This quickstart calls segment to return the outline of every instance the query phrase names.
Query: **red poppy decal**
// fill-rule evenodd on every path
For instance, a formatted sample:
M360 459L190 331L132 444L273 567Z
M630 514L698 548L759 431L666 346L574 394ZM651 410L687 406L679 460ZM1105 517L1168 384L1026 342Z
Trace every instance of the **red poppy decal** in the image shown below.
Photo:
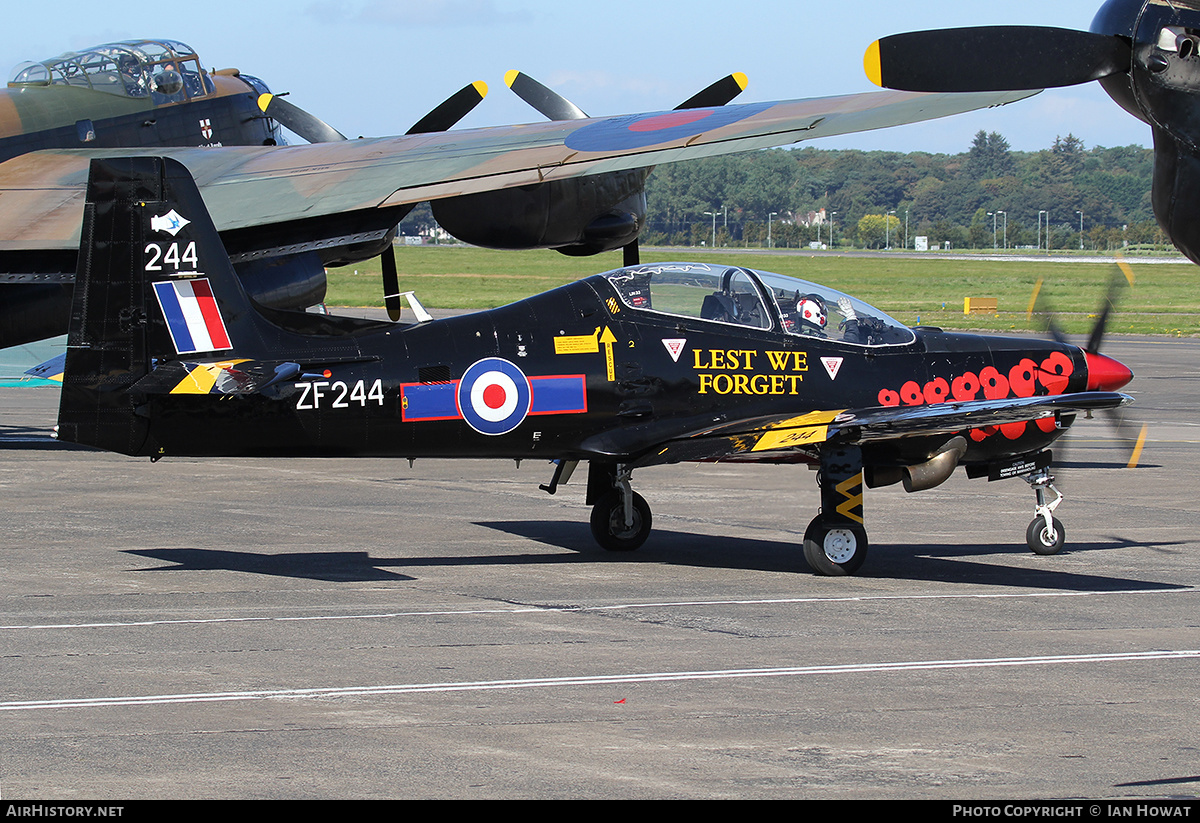
M937 377L921 385L914 381L907 381L897 390L886 388L880 391L877 398L880 405L887 407L929 405L947 402L962 402L980 399L1004 399L1010 397L1031 397L1038 393L1039 386L1051 395L1064 393L1075 367L1071 358L1063 352L1053 352L1039 363L1030 358L1023 358L1005 374L992 366L987 366L977 373L967 372L949 379ZM999 432L1009 439L1018 439L1026 432L1027 422L1020 422L994 426L988 426L970 430L969 437L978 442ZM1033 422L1042 431L1048 433L1055 429L1054 418L1044 418Z

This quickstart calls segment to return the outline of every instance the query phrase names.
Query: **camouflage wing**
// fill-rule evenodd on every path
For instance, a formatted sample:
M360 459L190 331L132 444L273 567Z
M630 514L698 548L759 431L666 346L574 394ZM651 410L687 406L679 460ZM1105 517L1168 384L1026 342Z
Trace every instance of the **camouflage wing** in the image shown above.
M1031 92L929 94L883 91L846 96L708 108L284 147L239 147L154 149L151 154L179 159L195 178L219 231L278 224L352 211L391 207L434 199L723 154L788 145L804 140L917 122L1012 102L1030 96ZM77 249L89 160L98 156L129 156L128 149L44 151L16 157L0 165L0 251Z

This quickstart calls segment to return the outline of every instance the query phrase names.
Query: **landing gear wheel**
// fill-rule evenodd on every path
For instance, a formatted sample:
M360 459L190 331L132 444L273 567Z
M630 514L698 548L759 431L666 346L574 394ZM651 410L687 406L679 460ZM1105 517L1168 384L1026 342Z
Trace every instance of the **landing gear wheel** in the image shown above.
M644 498L636 492L632 493L633 512L631 525L626 524L625 512L621 493L615 490L602 497L593 507L590 520L592 534L599 545L608 551L633 551L640 547L648 537L652 526L652 517L650 509Z
M828 576L843 576L855 574L865 561L868 545L865 529L859 524L843 520L827 520L819 515L810 524L805 534L803 548L806 561L816 573Z
M1044 517L1038 516L1033 519L1027 528L1026 537L1028 547L1034 552L1040 555L1053 555L1059 552L1064 544L1065 532L1063 525L1057 518L1051 518L1052 529L1048 529Z

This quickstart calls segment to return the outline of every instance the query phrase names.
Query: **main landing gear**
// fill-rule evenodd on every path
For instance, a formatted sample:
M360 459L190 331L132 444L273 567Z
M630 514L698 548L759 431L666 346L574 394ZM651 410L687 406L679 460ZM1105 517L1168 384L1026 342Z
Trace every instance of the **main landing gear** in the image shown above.
M861 450L856 445L822 449L818 477L821 490L821 513L811 521L805 533L803 545L805 560L815 572L829 576L852 575L861 567L866 558L868 543L863 516L863 471Z
M863 472L861 450L854 446L822 450L820 470L822 493L822 512L810 524L805 534L803 548L806 561L816 572L826 575L851 575L861 567L866 558L868 542L862 514L863 490ZM602 464L590 462L586 503L593 506L590 521L591 531L598 544L610 551L631 551L640 547L648 537L652 527L651 511L645 499L631 489L631 470L620 464ZM564 461L557 466L551 483L541 487L552 495L574 469L574 462Z
M652 527L652 515L648 505L642 496L632 490L630 481L632 472L619 465L599 465L591 462L588 480L587 502L593 505L590 521L591 531L598 544L608 551L633 551L640 547L648 537Z

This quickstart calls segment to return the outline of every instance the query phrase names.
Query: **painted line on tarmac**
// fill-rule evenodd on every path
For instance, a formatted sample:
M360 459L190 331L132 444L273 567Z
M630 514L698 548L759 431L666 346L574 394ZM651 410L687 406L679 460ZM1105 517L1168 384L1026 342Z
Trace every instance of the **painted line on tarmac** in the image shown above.
M0 631L23 631L122 628L238 623L307 622L361 620L385 620L402 618L455 616L578 613L630 610L655 608L745 605L791 605L882 601L1084 597L1124 595L1151 595L1193 593L1200 592L1200 587L1178 586L1169 588L1125 590L963 594L896 595L850 595L839 597L819 597L662 601L586 606L553 606L535 605L480 609L439 609L336 615L315 615L194 618L76 623L0 625Z
M813 666L645 673L444 683L404 684L319 688L271 689L245 691L102 697L0 702L0 711L32 711L54 709L79 709L145 705L187 704L278 699L307 699L547 688L775 677L787 677L1028 666L1200 659L1200 650L1159 650L1144 652L980 659L913 661Z

